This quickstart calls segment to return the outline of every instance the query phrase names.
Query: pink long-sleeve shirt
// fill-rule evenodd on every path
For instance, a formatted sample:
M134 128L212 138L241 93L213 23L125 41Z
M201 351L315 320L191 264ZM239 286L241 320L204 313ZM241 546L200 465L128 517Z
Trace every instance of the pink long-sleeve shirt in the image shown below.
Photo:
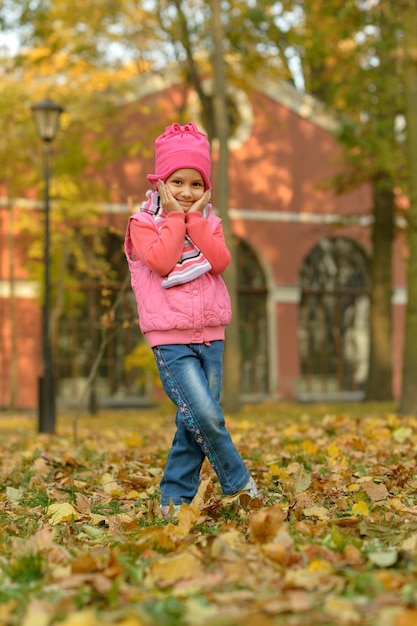
M206 218L199 213L170 212L165 218L162 225L158 228L154 216L142 210L129 219L125 241L125 249L131 275L131 282L138 309L140 328L151 346L180 343L202 343L224 338L225 330L231 319L231 307L229 295L221 274L227 267L231 258L230 253L226 245L220 218L210 213ZM165 289L161 285L163 280L176 264L182 253L186 234L190 237L212 266L210 271L189 282Z

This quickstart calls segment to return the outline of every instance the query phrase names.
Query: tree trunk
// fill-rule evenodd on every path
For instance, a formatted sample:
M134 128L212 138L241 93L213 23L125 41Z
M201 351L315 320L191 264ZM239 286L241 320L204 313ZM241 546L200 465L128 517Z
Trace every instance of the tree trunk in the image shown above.
M233 314L232 321L227 330L224 357L224 381L222 403L226 412L237 412L240 407L239 397L240 393L240 352L239 321L237 295L237 260L228 211L229 202L228 187L228 145L229 129L226 98L226 83L223 52L224 33L221 18L220 0L212 0L212 30L214 46L214 85L213 96L216 136L219 142L219 152L217 186L217 197L225 235L228 246L232 254L232 260L224 276L231 297Z
M383 173L374 179L374 221L372 235L373 252L371 263L371 295L370 318L370 343L369 372L366 387L366 399L376 401L392 400L392 357L391 346L392 312L391 300L392 284L392 245L394 233L394 196L391 183L388 176Z
M417 414L417 384L416 380L417 366L417 0L406 0L400 4L403 13L404 35L404 81L407 136L407 149L409 173L409 191L410 205L409 212L408 245L409 252L407 277L408 299L407 303L404 344L403 361L402 389L399 409L402 414Z
M17 319L15 289L15 265L16 261L14 251L14 214L13 201L8 195L7 206L9 210L9 221L7 235L7 242L9 261L9 284L10 290L9 301L10 323L10 330L11 334L10 339L11 350L10 359L10 370L9 385L10 391L8 404L10 409L15 409L17 402L18 378L18 359L17 336Z

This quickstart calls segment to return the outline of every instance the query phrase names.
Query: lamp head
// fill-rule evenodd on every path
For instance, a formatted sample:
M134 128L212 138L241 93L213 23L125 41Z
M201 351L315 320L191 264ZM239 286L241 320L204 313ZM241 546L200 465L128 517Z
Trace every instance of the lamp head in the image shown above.
M48 98L46 98L41 101L31 106L31 108L38 134L43 141L50 142L54 139L57 133L59 125L59 118L64 109L63 107Z

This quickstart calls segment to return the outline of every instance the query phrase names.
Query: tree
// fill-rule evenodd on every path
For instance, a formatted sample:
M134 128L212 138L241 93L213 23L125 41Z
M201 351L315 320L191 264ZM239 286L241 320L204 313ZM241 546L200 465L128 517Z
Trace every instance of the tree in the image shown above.
M372 255L370 264L371 284L370 321L369 327L370 337L369 370L366 385L366 399L371 400L381 401L392 399L392 354L391 347L392 325L392 306L391 302L392 286L392 273L395 208L394 203L393 182L381 172L372 178L373 196Z
M75 280L94 280L105 287L112 279L112 269L105 259L106 251L99 234L104 230L97 228L99 214L91 201L105 198L106 190L104 186L99 189L82 175L91 163L100 168L118 154L118 136L102 133L120 109L120 94L126 91L128 80L138 69L131 70L123 64L109 64L100 50L104 36L103 29L111 20L110 3L103 3L90 12L84 25L80 23L80 7L60 2L50 3L21 3L10 10L6 2L0 5L0 17L3 28L14 32L18 50L2 49L1 65L0 110L3 130L0 140L0 156L3 164L0 179L2 194L7 196L8 228L8 243L7 257L9 266L10 316L12 353L9 382L10 404L14 404L18 385L14 285L14 255L26 233L31 235L27 245L29 278L43 284L43 249L40 243L43 236L43 211L24 211L15 206L15 200L38 188L40 198L43 182L41 173L42 147L30 113L30 105L48 95L65 105L66 112L62 120L63 129L54 143L52 186L53 211L51 215L52 237L51 253L53 306L51 312L51 325L53 345L57 344L59 320L64 310L75 313L83 304L82 291L70 289Z
M109 156L114 159L116 143L103 139L102 131L120 102L120 98L134 82L128 80L144 71L157 72L174 63L184 84L184 100L177 116L187 115L187 91L192 88L198 96L202 117L210 140L226 132L227 121L219 99L230 84L249 90L254 76L288 79L298 86L303 81L306 90L324 101L330 109L340 114L341 130L340 136L351 169L331 182L341 191L368 181L374 188L373 269L371 369L367 397L390 398L391 362L390 338L391 292L390 261L394 214L393 187L402 183L401 172L403 162L402 147L395 132L393 120L403 111L402 93L395 69L395 54L399 30L394 1L322 0L306 3L299 0L286 0L282 2L229 0L220 5L196 0L157 0L135 4L124 0L87 1L80 12L80 0L69 4L61 0L50 3L25 0L18 6L20 22L25 26L21 36L26 45L16 56L14 67L15 76L25 76L35 90L54 89L71 108L70 131L63 136L63 149L57 164L57 172L71 171L81 200L83 193L81 172L88 166L101 167ZM213 16L221 8L223 39L220 46ZM73 138L84 136L88 127L95 142L87 149ZM206 80L219 81L214 92ZM131 147L137 151L137 140L131 139ZM222 64L215 61L221 48ZM72 148L64 149L66 141ZM232 338L227 344L237 344Z
M404 161L403 148L395 128L396 119L404 110L401 83L396 64L396 52L398 44L399 26L395 3L391 1L370 3L356 0L319 0L313 3L286 3L294 9L298 5L302 16L295 29L293 44L298 53L306 91L320 98L339 117L340 127L338 138L343 146L346 162L342 172L333 179L332 183L339 192L367 183L372 184L373 194L372 218L372 254L370 260L371 288L370 333L370 366L366 390L367 400L388 400L392 398L391 308L392 286L392 250L395 216L394 187L404 185Z
M400 412L407 414L417 414L417 386L416 382L417 364L417 4L416 0L404 0L397 5L402 18L404 34L403 61L407 148L409 179L409 194L410 204L408 216L408 279L407 283L408 291L404 344L403 369L402 388L400 402Z
M0 92L0 118L2 122L2 132L0 138L0 158L2 165L0 176L0 182L4 203L0 210L4 231L6 235L7 247L0 250L0 265L7 269L7 280L9 297L8 315L10 330L10 338L9 395L4 397L4 402L8 404L10 408L15 408L19 382L18 377L18 359L16 290L15 267L15 257L17 229L19 218L19 212L14 205L16 197L23 196L29 186L34 183L33 170L30 174L31 164L31 154L27 139L33 131L32 122L22 106L22 102L28 98L28 86L22 81L17 82L10 74L10 68L12 61L8 53L3 53L0 62L1 87ZM0 347L0 353L4 356L7 352ZM1 371L7 371L5 365Z
M218 0L203 3L190 0L174 0L170 2L159 0L158 5L161 31L166 35L186 86L193 88L198 97L201 109L201 115L211 143L215 138L219 146L217 187L218 207L222 218L227 242L232 254L232 261L224 276L231 296L233 312L232 322L227 330L227 340L225 346L225 369L223 397L223 405L230 413L239 409L240 380L240 350L237 282L237 257L228 210L228 145L229 129L228 110L230 86L238 86L249 92L252 88L252 80L260 72L266 77L292 76L285 51L285 36L279 27L277 19L281 11L280 4L262 0L252 4L235 0L223 3ZM207 85L207 78L212 79L213 88Z
M204 75L200 72L196 57L199 51L193 49L193 35L184 11L184 3L180 0L175 0L178 22L180 26L181 40L185 53L184 72L188 82L195 90L198 95L204 120L211 144L215 138L218 142L217 195L219 211L222 218L225 236L232 255L232 260L225 274L225 279L230 295L234 314L227 330L228 340L225 345L224 363L225 370L222 400L225 410L232 412L239 410L240 370L239 320L237 301L237 264L232 230L228 212L229 203L228 186L228 148L229 128L227 108L227 82L224 55L224 33L219 0L210 0L212 33L211 52L208 59L212 63L211 73L213 80L213 89L204 86ZM179 41L173 38L172 43L175 47L179 46Z
M158 0L146 3L132 3L125 0L109 0L99 3L92 0L81 3L77 0L69 5L61 0L52 3L24 0L13 13L21 27L20 38L25 45L16 56L15 68L30 76L29 81L40 89L53 89L57 100L64 101L70 114L64 121L70 126L62 136L63 148L56 164L57 185L59 181L59 171L72 173L67 179L74 183L72 191L79 190L79 201L83 197L81 171L89 165L98 168L104 164L108 154L116 155L115 144L103 142L101 130L120 101L120 96L135 84L127 79L147 70L157 72L169 63L176 62L179 77L183 79L186 91L192 88L199 98L202 116L210 141L222 134L220 145L220 160L227 165L227 120L224 103L228 83L250 88L249 78L262 69L264 75L289 75L287 58L279 42L281 35L275 19L279 14L279 4L261 0L254 5L242 1L232 0L222 7L223 41L215 44L213 34L213 5L194 0ZM226 356L227 379L225 393L229 407L236 406L239 393L238 375L239 343L236 339L238 319L236 304L226 349L234 351L231 360ZM219 204L222 209L229 245L233 247L227 211L227 183L222 185L221 178L225 173L222 165L219 169ZM84 151L82 141L75 141L75 134L81 137L87 128L93 132L88 135L97 138L92 149ZM236 271L234 260L226 277L232 297L236 303ZM219 92L207 84L207 79L223 82L223 104L220 104ZM219 80L219 50L221 54L222 75ZM138 149L137 138L132 144L132 149ZM177 113L180 117L185 114L185 107ZM65 144L71 141L71 149L67 151ZM89 189L89 199L94 199ZM65 160L71 154L72 161Z
M227 108L227 86L225 74L223 46L224 36L220 4L220 0L212 0L213 45L214 91L213 100L215 133L219 143L218 174L217 178L218 192L218 203L221 209L224 231L232 256L232 262L225 273L225 278L231 297L233 315L232 322L227 330L227 340L225 350L225 372L223 394L223 404L226 411L237 412L239 408L240 374L240 361L239 328L236 251L228 211L229 204L228 181L228 150L229 128Z

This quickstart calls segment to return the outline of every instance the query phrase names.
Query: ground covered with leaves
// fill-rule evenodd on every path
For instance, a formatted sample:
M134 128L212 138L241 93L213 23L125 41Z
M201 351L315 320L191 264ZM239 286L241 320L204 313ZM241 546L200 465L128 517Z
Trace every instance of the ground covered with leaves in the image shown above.
M329 625L415 626L417 622L417 507L416 444L417 418L397 416L389 405L362 405L341 407L277 406L247 407L237 416L228 419L228 427L262 493L257 499L223 497L216 478L209 466L204 465L199 493L191 505L183 505L177 519L165 520L159 514L159 482L173 434L172 409L106 414L81 418L77 424L78 441L74 441L72 419L59 416L56 435L38 435L34 416L0 414L1 460L0 525L0 626L104 626L220 626Z

